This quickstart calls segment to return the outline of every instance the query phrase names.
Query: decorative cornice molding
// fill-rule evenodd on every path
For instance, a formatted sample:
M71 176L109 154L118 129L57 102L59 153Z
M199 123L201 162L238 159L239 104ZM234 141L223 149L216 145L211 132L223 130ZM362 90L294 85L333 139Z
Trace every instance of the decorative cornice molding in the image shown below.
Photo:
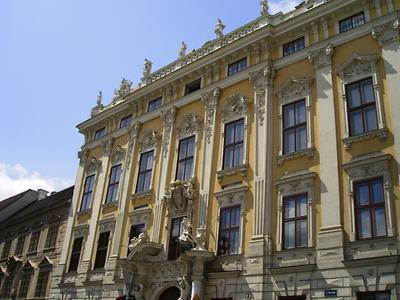
M206 113L205 122L205 126L207 143L211 142L212 135L214 123L215 122L214 117L217 107L219 98L221 94L221 89L217 87L212 91L209 92L202 95L201 99L203 104L205 108L205 115Z
M333 44L330 44L325 47L321 49L316 50L312 52L310 52L308 58L311 63L313 63L315 69L318 69L326 66L330 66L331 64L331 58L334 52L334 49Z

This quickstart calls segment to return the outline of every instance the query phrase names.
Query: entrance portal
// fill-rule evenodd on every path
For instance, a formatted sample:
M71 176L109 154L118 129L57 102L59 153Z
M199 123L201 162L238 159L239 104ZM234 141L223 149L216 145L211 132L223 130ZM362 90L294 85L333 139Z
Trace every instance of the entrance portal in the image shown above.
M178 300L180 296L180 290L176 287L171 287L167 289L160 295L159 300Z

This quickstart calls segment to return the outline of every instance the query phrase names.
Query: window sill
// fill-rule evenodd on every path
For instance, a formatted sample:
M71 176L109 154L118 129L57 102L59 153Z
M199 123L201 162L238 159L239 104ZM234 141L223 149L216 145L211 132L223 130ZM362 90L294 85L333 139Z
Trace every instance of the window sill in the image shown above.
M133 202L137 200L142 199L150 200L152 196L152 189L149 189L151 190L141 192L137 192L137 193L131 195L131 199Z
M216 255L210 266L211 268L210 272L219 272L224 271L222 272L231 271L242 271L243 269L243 255L239 254L234 254L226 255L228 254L225 254L221 255Z
M43 251L44 252L49 252L57 250L56 249L55 245L54 247L45 248Z
M387 137L388 130L386 127L380 129L369 132L362 134L345 138L342 139L342 141L346 150L350 149L352 143L370 139L377 137L381 139L383 139Z
M108 208L109 208L113 207L118 206L118 200L115 201L107 203L103 203L102 206L103 209Z
M221 182L224 177L229 176L235 175L239 173L241 173L241 176L246 176L248 168L248 163L244 164L230 168L225 169L218 171L217 172L217 177L219 182Z
M276 252L274 264L273 264L275 268L286 268L290 267L309 266L316 264L316 251L314 247L309 247L300 247L288 249L277 250Z
M82 216L86 215L91 216L92 212L92 209L86 209L84 210L78 211L77 214L78 216Z
M314 148L312 147L310 148L309 148L301 150L291 153L287 154L279 155L277 159L277 162L279 166L282 166L286 160L290 160L299 158L304 157L313 157L314 155Z

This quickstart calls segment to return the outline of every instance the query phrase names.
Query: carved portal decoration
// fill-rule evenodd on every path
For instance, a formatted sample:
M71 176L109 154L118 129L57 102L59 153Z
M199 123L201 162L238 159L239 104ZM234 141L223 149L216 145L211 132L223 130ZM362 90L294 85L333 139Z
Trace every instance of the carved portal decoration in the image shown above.
M185 137L190 136L200 131L200 125L203 120L201 117L196 114L192 113L187 113L189 114L185 114L181 121L178 123L176 128L177 130L177 134L180 139Z
M205 126L207 143L210 143L212 138L215 120L215 115L219 98L221 93L221 88L217 88L212 91L209 92L202 95L202 101L205 107L205 115L206 113L205 122Z
M225 99L222 106L221 112L223 123L228 123L237 119L247 116L248 110L248 104L249 102L247 98L239 94L235 94Z
M132 82L124 78L121 81L119 88L117 88L114 92L114 96L112 102L113 103L115 103L122 100L128 96L131 93L132 89Z
M148 130L141 135L138 142L139 144L139 152L142 152L148 150L153 149L157 147L161 138L157 131L155 129L151 129L149 130Z
M206 229L202 227L197 229L197 233L195 237L192 234L192 225L188 218L184 217L182 224L183 230L182 234L179 238L179 239L182 243L191 245L191 248L194 248L195 250L202 251L207 251L205 247L206 237Z
M337 72L341 79L346 82L365 76L376 73L377 71L377 63L380 57L380 54L360 55L356 53L353 53L349 60L344 63L343 65L338 68Z
M195 188L195 184L193 180L184 181L182 180L177 180L169 185L166 189L165 194L163 200L168 206L170 216L175 215L180 215L191 211L194 198L196 197L197 191Z

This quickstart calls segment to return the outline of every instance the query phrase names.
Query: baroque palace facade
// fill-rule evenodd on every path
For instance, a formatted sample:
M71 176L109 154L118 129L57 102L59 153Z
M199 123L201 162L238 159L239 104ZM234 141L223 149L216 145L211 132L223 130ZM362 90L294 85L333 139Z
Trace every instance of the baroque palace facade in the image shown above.
M400 156L400 74L400 0L308 0L289 13L268 14L267 1L261 1L261 17L228 34L223 33L225 25L219 19L215 29L216 38L197 50L187 54L184 42L178 60L153 73L150 61L146 59L142 82L135 89L128 80L123 80L110 104L104 106L100 95L89 119L77 126L86 139L79 154L80 162L60 260L54 274L51 293L52 299L114 299L121 294L135 294L136 299L293 299L298 300L331 297L338 299L397 299L400 293L399 268L400 197L398 163Z

